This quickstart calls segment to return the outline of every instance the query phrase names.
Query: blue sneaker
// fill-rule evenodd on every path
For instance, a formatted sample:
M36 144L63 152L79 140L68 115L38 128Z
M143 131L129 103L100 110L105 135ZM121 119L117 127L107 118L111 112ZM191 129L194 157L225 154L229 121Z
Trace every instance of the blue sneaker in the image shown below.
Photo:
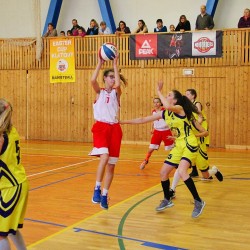
M94 189L94 193L92 198L92 202L96 204L101 202L101 188L99 187L96 189Z
M108 196L103 196L102 194L101 198L100 207L104 209L108 209Z

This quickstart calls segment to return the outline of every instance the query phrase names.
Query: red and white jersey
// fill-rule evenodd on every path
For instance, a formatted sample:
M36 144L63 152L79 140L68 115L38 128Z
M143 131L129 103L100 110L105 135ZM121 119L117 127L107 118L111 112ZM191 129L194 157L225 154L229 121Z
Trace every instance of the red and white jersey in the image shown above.
M93 105L94 113L94 119L97 121L108 123L118 123L118 118L119 104L117 98L117 94L115 89L112 89L109 93L106 89L101 89L98 98Z
M157 130L162 131L169 130L169 128L164 119L160 118L162 119L159 119L153 122L154 129ZM154 115L156 115L158 113L164 111L162 110L166 110L163 108L162 107L160 111L153 110L152 113Z

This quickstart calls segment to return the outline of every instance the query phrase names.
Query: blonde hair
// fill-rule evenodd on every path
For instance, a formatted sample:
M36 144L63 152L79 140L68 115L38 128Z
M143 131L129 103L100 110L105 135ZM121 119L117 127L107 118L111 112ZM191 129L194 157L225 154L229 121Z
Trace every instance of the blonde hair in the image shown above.
M1 135L5 132L9 132L12 126L11 120L12 114L12 107L10 103L4 99L0 99L0 135Z

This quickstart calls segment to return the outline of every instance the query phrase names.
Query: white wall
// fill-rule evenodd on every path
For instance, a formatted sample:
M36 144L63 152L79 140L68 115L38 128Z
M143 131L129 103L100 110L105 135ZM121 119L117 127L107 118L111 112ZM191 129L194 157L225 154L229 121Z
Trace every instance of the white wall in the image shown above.
M144 19L150 31L153 31L156 19L162 18L167 28L171 24L177 25L178 21L180 15L185 14L191 23L191 27L194 29L195 20L199 13L200 5L206 3L206 0L157 0L153 1L149 0L110 0L111 5L116 24L123 19L131 29L134 30L139 19ZM35 37L34 15L33 6L33 0L0 0L0 38L21 37ZM97 0L63 0L62 7L57 27L58 31L71 29L71 20L74 18L78 19L79 24L86 28L89 26L89 21L94 17L99 23L102 19ZM214 17L216 28L236 28L239 18L242 16L244 8L250 8L250 0L220 0ZM46 18L50 0L41 0L41 6L42 32Z

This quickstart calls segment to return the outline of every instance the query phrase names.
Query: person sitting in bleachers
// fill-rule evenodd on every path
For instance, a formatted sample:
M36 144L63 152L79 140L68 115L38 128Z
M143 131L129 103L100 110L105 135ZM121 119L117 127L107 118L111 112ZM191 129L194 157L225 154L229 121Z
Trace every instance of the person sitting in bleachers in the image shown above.
M86 32L84 31L82 27L81 26L78 30L78 36L84 37L85 35L86 37Z
M148 29L145 23L141 18L138 22L138 26L134 32L135 33L148 33Z
M99 26L95 19L92 19L90 22L90 27L88 29L86 34L89 35L98 35L99 31Z
M127 34L131 33L130 28L125 25L127 24L123 21L120 21L119 23L119 27L117 28L115 33L118 35L123 34Z
M249 28L250 26L250 9L246 8L244 11L244 15L240 18L238 24L238 28Z
M100 35L106 35L111 34L111 32L109 28L109 26L108 28L105 21L103 21L100 23L99 34Z
M175 32L175 26L172 24L169 26L170 32Z
M200 9L201 13L201 14L198 15L196 21L196 25L195 29L198 30L210 30L214 28L214 24L213 17L206 13L206 6L204 5L202 5Z
M83 31L86 32L84 28L83 27L78 25L78 21L75 19L73 19L72 22L73 27L71 29L71 34L74 36L78 36L78 30L79 28L83 28Z
M42 36L45 37L53 37L57 36L57 31L58 30L54 29L54 25L51 23L49 23L48 26L47 32Z
M162 19L157 19L156 23L158 25L156 26L158 27L154 28L154 32L167 32L167 27L165 26L163 26L163 22Z
M65 31L61 31L60 34L61 37L64 37L65 35Z
M72 34L71 30L67 30L67 36L72 36Z
M189 31L191 30L191 26L189 21L187 19L185 15L181 15L179 21L179 22L175 30L175 31L179 31L183 32L185 31Z

